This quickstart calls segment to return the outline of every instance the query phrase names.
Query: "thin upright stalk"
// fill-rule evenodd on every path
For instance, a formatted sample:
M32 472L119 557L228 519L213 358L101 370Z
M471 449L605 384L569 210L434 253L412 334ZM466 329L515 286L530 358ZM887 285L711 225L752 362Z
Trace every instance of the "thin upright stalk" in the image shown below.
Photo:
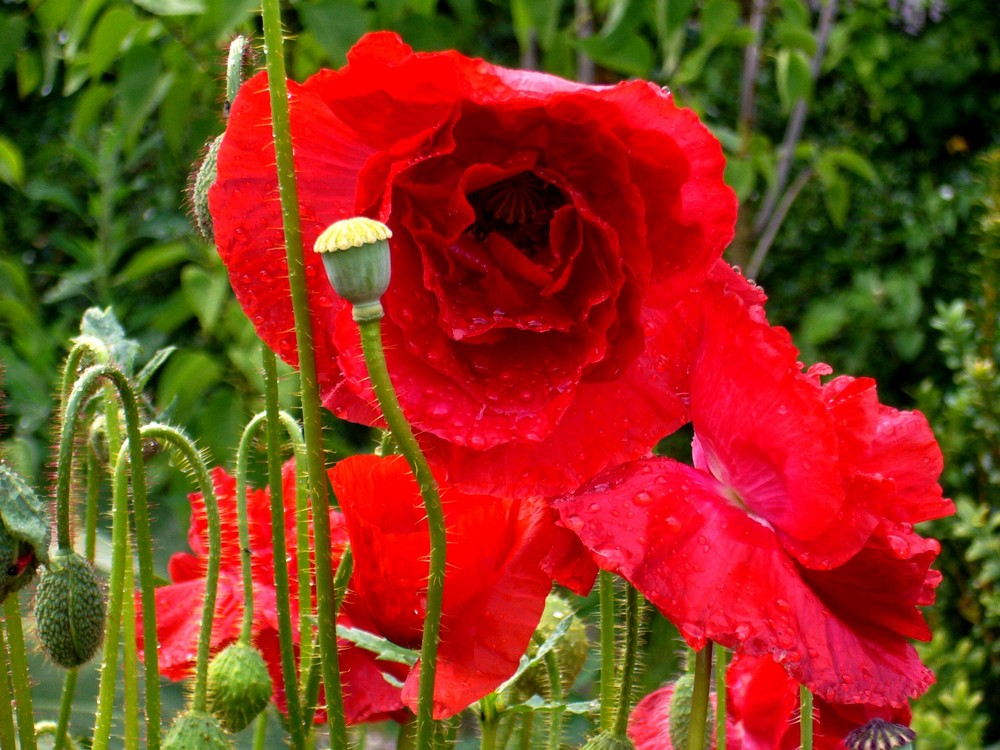
M708 640L703 649L695 654L694 682L689 721L688 750L702 750L705 745L711 676L713 643Z
M716 711L715 731L716 747L722 750L726 749L726 737L727 699L726 676L728 661L728 655L727 650L717 645L715 657Z
M13 708L8 681L6 674L0 674L0 747L7 748L15 748L17 742L16 737ZM3 658L5 665L9 660L6 639L3 628L0 628L0 654Z
M551 703L560 704L563 700L562 684L557 655L553 649L545 654L545 659L549 689L549 698ZM549 728L548 750L559 750L561 744L563 711L560 707L552 710Z
M274 353L262 343L261 347L264 373L268 474L269 478L273 548L276 552L274 559L274 578L276 590L276 610L278 621L282 672L285 686L289 733L292 747L297 749L305 747L305 736L303 728L291 621L289 576L285 555L276 553L287 548L283 488L276 360Z
M496 750L497 746L497 732L500 718L496 710L496 701L495 696L491 694L483 698L481 702L480 717L480 729L481 733L480 742L480 750Z
M625 644L613 731L614 736L623 737L627 735L628 718L631 712L632 693L639 656L640 625L642 610L642 601L636 588L628 583L626 590L625 629Z
M418 722L417 750L429 750L433 742L433 702L446 562L446 526L436 481L398 402L386 365L381 334L381 318L358 320L366 365L373 389L383 414L401 452L408 462L417 481L427 517L430 547L425 616L421 651L420 676L417 718Z
M599 576L600 631L601 653L600 692L600 723L599 727L602 732L610 732L614 716L614 703L616 676L615 600L613 575L609 571L601 570Z
M277 170L289 280L298 349L303 427L307 450L307 469L309 481L309 495L312 501L315 545L317 616L323 679L326 693L331 745L336 748L347 748L347 736L343 705L333 603L334 599L329 517L329 504L322 443L319 392L311 321L309 315L304 258L293 157L279 0L262 0L262 15Z
M813 750L813 694L807 689L805 685L800 685L800 750Z
M20 610L19 594L15 592L8 595L4 602L4 625L7 636L8 663L11 682L13 686L16 709L17 727L21 750L32 750L36 747L33 709L30 688L30 683Z

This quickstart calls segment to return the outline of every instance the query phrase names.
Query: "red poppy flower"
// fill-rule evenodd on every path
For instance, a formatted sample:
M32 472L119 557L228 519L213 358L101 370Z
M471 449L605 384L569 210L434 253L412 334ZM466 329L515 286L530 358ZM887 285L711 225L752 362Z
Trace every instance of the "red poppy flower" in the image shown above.
M290 102L300 209L307 248L331 222L358 214L378 218L392 228L393 281L384 299L387 359L402 406L424 443L447 464L448 476L469 491L522 496L572 490L606 466L637 457L687 419L670 371L656 370L648 341L662 332L658 317L648 313L701 281L732 236L736 213L735 195L723 182L722 148L691 112L677 107L668 91L638 80L609 87L581 85L540 73L504 69L451 52L416 54L391 33L363 37L340 71L322 71L301 85L290 83ZM297 362L276 184L266 77L262 74L247 82L235 101L218 157L218 177L209 195L215 236L237 297L263 338L286 362ZM318 258L308 257L309 296L323 401L340 417L367 424L379 423L349 306L330 290Z
M825 367L803 372L786 331L768 326L761 308L723 291L713 282L705 286L704 317L691 375L694 468L664 458L648 458L607 471L575 495L557 502L564 524L575 531L601 566L624 575L676 624L689 643L699 649L708 638L749 655L769 655L817 695L831 702L897 706L923 692L933 679L907 639L929 639L929 631L917 607L931 604L940 575L928 568L940 549L936 541L915 534L912 525L953 512L936 481L942 466L940 451L924 418L917 412L901 412L878 403L873 380L839 377L824 385L818 380Z
M448 533L447 564L434 702L435 718L453 716L497 687L514 673L540 619L553 579L543 570L556 530L550 509L540 501L513 501L490 496L468 495L442 485L442 497ZM426 521L418 486L402 456L380 457L365 455L343 459L330 472L331 482L344 513L355 561L351 587L343 608L356 625L407 647L419 650L424 618L429 545ZM403 702L415 708L419 679L419 663L405 680Z
M177 553L170 560L168 568L172 583L155 590L160 674L174 680L186 679L193 672L201 621L208 551L206 510L201 492L189 496L192 511L188 539L193 554ZM253 637L271 671L275 704L283 711L285 703L280 661L269 490L248 490L247 507L254 590ZM243 594L237 516L235 479L218 467L211 474L220 510L222 549L219 582L211 641L212 653L237 640L243 613ZM373 655L341 640L341 663L347 721L352 724L399 717L404 710L399 691L382 678L382 671L393 671L395 666L376 662ZM291 612L295 639L298 643L298 592L295 519L295 469L292 460L283 467L283 488ZM341 514L330 512L334 565L338 564L347 539ZM326 721L324 711L315 712L316 722Z
M739 656L731 663L727 671L727 717L726 750L796 750L801 746L800 726L799 685L771 658ZM904 725L910 722L910 707L889 708L860 704L842 705L815 699L813 709L813 738L815 750L844 750L842 742L849 732L876 718ZM639 702L630 716L628 733L637 750L672 750L669 709L675 686L671 684L648 695ZM715 706L715 692L710 697Z

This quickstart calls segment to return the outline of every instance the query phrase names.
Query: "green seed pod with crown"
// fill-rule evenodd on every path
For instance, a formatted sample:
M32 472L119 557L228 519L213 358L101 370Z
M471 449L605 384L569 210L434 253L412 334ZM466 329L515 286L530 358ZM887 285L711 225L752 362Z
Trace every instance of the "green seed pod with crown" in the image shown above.
M48 548L50 540L49 522L43 504L21 477L4 464L0 464L0 602L30 581L39 563L48 563Z
M215 656L209 665L207 679L209 709L227 731L234 733L241 731L266 708L272 693L271 681L267 666L260 652L250 645L238 642L228 646Z
M59 550L53 555L42 576L37 589L34 614L36 619L38 635L43 650L54 663L67 669L78 667L91 659L103 642L106 614L106 599L105 592L92 566L85 558L70 550Z
M233 746L229 738L215 717L205 712L193 710L189 710L178 715L163 741L161 746L162 750L231 750Z

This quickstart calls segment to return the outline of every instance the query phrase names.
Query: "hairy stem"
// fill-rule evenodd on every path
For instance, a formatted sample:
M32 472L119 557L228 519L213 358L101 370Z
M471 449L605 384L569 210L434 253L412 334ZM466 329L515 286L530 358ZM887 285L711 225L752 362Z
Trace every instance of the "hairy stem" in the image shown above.
M601 650L600 695L600 731L610 732L614 715L614 704L616 676L615 602L613 574L602 569L599 573L600 634Z
M713 642L707 641L703 649L695 654L694 682L689 722L688 746L687 750L703 750L705 743L712 665Z

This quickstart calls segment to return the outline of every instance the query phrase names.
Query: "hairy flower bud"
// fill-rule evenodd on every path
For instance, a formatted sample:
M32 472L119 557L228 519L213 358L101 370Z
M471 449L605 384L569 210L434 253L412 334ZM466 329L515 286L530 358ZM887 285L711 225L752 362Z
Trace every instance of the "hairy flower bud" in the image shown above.
M93 657L103 641L106 612L105 592L91 564L83 557L72 551L58 551L51 559L39 582L36 595L35 614L38 634L43 650L55 664L68 669L78 667Z
M184 712L177 717L167 734L161 746L163 750L231 750L232 744L216 718L209 713L190 710Z
M4 464L0 464L0 602L30 581L39 563L48 562L48 547L50 539L49 525L44 506L24 480Z
M213 658L208 669L208 698L210 710L226 730L232 733L241 731L266 708L272 693L271 681L266 663L258 650L249 645L237 642L228 646Z
M844 740L844 746L849 750L911 750L916 736L915 732L907 727L902 725L875 718L863 726L851 731Z
M382 311L380 300L388 288L391 270L389 246L387 241L393 234L385 224L361 216L333 223L321 233L314 244L314 250L321 255L328 278L336 293L354 305L354 318L358 320L381 317Z
M615 735L609 732L603 732L588 740L582 747L581 750L634 750L635 745L628 737Z
M534 637L527 650L528 657L533 657L537 651L540 643L544 643L565 618L572 618L567 631L554 648L561 680L562 692L569 691L581 671L586 660L590 645L585 626L575 615L571 606L560 596L553 593L547 597L545 607ZM514 695L517 700L526 700L536 694L550 698L551 692L549 687L548 672L545 663L539 663L524 672L515 683Z
M686 673L676 681L669 709L669 723L671 744L675 748L687 748L690 725L690 718L694 684L694 674ZM705 746L706 750L711 746L712 731L705 731ZM710 703L708 708L707 725L712 726L714 712Z
M191 214L195 227L200 235L208 242L214 242L214 235L211 216L209 211L208 198L209 190L216 179L217 169L217 156L222 139L221 135L211 140L206 144L201 162L197 164L190 178L189 185L189 197Z

